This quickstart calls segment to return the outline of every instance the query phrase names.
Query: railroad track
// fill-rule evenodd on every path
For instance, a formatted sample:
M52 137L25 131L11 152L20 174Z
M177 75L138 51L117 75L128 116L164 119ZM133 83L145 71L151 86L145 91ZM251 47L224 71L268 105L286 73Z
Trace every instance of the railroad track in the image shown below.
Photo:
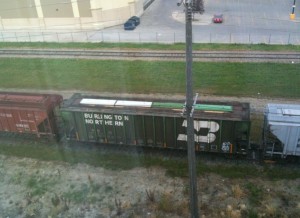
M93 50L65 49L67 50L59 49L0 49L0 57L21 57L32 58L36 57L41 58L70 58L93 59L129 59L133 60L137 59L142 60L170 60L185 61L185 51L143 51L121 50L116 51L112 50ZM272 52L250 51L193 51L193 57L194 61L205 61L228 62L267 62L300 63L300 52Z

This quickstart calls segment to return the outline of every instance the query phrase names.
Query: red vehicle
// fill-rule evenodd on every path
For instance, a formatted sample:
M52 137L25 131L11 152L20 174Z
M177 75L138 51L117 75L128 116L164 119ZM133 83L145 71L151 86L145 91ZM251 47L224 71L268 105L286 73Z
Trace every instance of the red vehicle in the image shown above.
M214 15L212 20L214 24L215 23L223 23L224 20L223 15L224 14L216 14L218 15Z

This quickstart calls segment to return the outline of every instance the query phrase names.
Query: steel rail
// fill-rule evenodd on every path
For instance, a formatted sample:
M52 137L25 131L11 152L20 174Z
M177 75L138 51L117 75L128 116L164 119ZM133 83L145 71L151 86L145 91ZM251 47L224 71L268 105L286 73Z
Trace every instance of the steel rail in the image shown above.
M0 57L28 57L51 58L75 58L98 59L144 59L173 60L178 60L185 61L185 51L138 51L122 50L118 51L108 50L94 50L60 49L0 49ZM221 62L223 61L242 62L287 62L300 63L300 52L277 52L245 51L193 51L193 59L196 61L217 61Z

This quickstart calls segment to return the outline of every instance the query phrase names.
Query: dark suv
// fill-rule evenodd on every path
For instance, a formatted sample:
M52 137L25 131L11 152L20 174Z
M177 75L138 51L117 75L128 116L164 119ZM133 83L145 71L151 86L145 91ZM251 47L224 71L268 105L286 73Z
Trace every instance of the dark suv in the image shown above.
M129 20L125 22L124 25L124 30L134 30L136 27L135 22L131 20Z
M136 16L133 16L127 20L124 24L124 30L134 30L136 27L137 26L140 24L140 18Z
M140 23L140 18L136 16L131 16L133 17L129 18L129 21L134 21L135 22L135 26L138 26Z

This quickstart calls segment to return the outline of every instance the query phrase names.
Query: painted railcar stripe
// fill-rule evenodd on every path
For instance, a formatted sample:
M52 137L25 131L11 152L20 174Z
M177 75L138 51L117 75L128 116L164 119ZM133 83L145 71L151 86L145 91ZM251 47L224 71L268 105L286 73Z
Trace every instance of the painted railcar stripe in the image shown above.
M99 99L93 99L85 98L81 100L80 103L80 104L91 105L99 105L110 106L114 106L116 102L116 100Z
M220 105L216 105L200 104L196 104L195 106L195 110L213 111L228 112L232 112L232 106Z
M221 105L217 105L201 104L196 104L195 106L195 110L210 111L230 112L232 112L233 111L232 106ZM157 102L153 102L152 108L164 108L177 109L181 109L183 108L184 104L180 103L171 103Z
M152 106L152 102L136 101L122 101L118 100L115 104L115 106L125 106L140 107L150 107Z

